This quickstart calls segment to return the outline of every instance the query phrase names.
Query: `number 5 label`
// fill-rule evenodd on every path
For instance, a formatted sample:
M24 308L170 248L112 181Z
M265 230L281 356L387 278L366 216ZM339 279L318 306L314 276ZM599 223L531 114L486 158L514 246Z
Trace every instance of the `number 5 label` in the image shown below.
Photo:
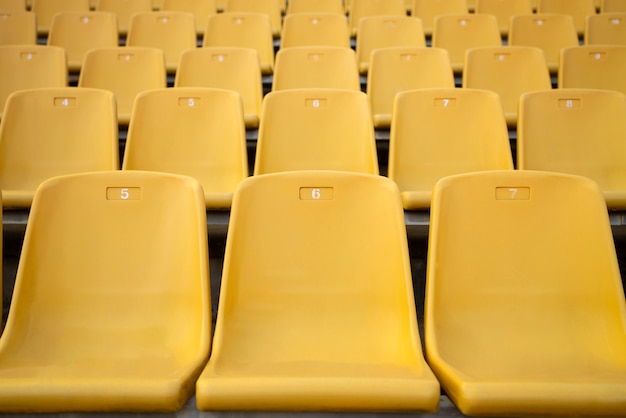
M131 200L140 200L141 196L141 188L137 187L110 187L106 189L106 200L120 200L124 201Z

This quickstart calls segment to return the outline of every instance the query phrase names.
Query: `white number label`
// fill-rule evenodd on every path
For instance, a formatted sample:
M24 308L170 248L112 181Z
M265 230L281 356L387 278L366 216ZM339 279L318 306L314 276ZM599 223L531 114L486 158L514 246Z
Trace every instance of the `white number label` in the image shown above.
M121 188L120 191L120 198L123 200L127 200L129 197L129 193L128 188Z
M312 199L317 200L319 200L321 196L321 192L319 188L313 188L311 194Z

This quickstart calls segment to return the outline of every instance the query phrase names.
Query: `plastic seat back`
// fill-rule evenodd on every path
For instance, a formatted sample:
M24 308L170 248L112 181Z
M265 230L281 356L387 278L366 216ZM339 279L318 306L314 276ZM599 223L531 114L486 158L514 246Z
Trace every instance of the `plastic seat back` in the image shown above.
M19 91L11 95L8 100L5 114L0 125L0 187L3 193L4 206L10 208L29 208L36 190L41 183L49 178L61 175L92 171L115 170L119 168L118 149L118 133L115 112L115 99L110 92L92 89L69 88L44 88Z
M97 0L96 11L101 11L112 12L116 14L118 22L118 28L119 34L122 39L127 35L129 30L131 21L133 16L138 13L147 13L153 11L152 6L152 0Z
M302 13L330 13L344 15L345 19L345 10L343 0L289 0L287 4L286 15Z
M0 8L0 45L20 45L37 44L36 15L32 12L23 10L17 11L13 11L5 10Z
M175 87L206 87L233 90L240 94L243 105L245 123L247 128L257 128L259 123L262 108L263 90L259 58L256 49L232 47L207 47L184 51L181 56L180 64L175 77Z
M356 40L356 49L359 72L364 75L367 75L371 53L375 49L390 47L422 47L426 46L424 33L420 19L407 16L369 16L361 19L359 26L359 35Z
M532 5L530 0L476 0L476 6L474 12L478 14L488 14L496 17L501 35L505 39L509 36L510 20L513 16L532 14L533 10Z
M86 54L83 67L79 77L78 86L109 90L116 94L118 123L124 125L129 125L133 104L136 96L143 91L167 87L164 55L161 49L146 47L117 47L115 48L102 48L91 50Z
M181 53L186 50L196 48L196 39L195 22L193 14L186 12L166 11L156 12L140 13L136 14L132 17L126 41L126 46L136 46L158 48L162 50L164 54L167 73L175 74L179 61Z
M164 0L160 11L175 11L192 13L194 16L196 30L196 34L199 38L203 36L207 26L209 17L217 13L217 9L216 0Z
M511 27L508 40L508 44L514 46L526 46L537 47L543 50L547 65L549 70L552 75L558 75L560 52L563 48L575 47L579 45L578 37L572 16L563 14L553 14L543 13L541 14L532 14L513 16L511 19Z
M620 45L582 45L570 48L565 48L561 51L558 84L558 88L585 88L614 90L626 94L626 77L622 77L626 72L626 46Z
M65 12L54 15L47 40L47 45L56 46L64 48L67 54L68 70L72 72L80 72L86 54L90 49L105 48L110 48L118 46L118 38L117 19L115 14L107 12Z
M25 0L0 0L0 10L3 12L14 12L27 11L27 6Z
M499 94L507 123L511 127L515 127L517 123L518 109L518 102L521 94L530 91L551 89L552 85L550 76L543 51L537 47L517 46L504 46L500 47L486 47L472 48L467 51L465 65L461 84L465 88L471 88L492 90Z
M279 38L280 36L282 25L281 4L275 0L228 0L225 6L224 13L261 13L269 17L272 34L274 38Z
M537 14L551 13L552 14L565 14L573 17L574 23L578 36L582 39L584 34L585 22L587 16L596 14L596 10L594 0L538 0L537 7Z
M47 36L53 19L56 14L60 12L76 11L79 12L89 12L90 8L89 4L89 0L32 0L32 4L30 10L36 14L37 18L37 31L39 35Z
M354 90L361 91L360 79L356 64L356 54L350 47L316 46L304 46L302 47L293 47L279 50L276 57L272 86L272 91L300 88L332 88Z
M626 12L626 0L601 0L601 5L600 9L601 13L622 12Z
M255 13L232 13L220 13L210 17L208 26L203 39L203 47L230 47L251 48L257 50L260 62L262 74L267 75L272 75L274 64L274 50L272 32L269 17L263 14Z
M243 182L235 195L225 253L225 261L214 348L208 364L198 381L196 391L197 406L202 410L233 410L404 411L433 411L438 408L439 386L423 360L416 319L403 213L398 192L393 182L383 177L352 173L315 171L282 173L251 177Z
M283 22L280 45L281 49L300 46L327 46L350 47L350 35L347 22L345 15L333 13L295 13L286 15Z
M463 89L447 88L449 89L423 89L400 92L395 99L390 135L389 150L389 178L397 183L401 192L404 208L409 210L430 208L432 190L438 180L449 175L477 171L514 169L507 127L497 93L485 90Z
M435 188L431 210L427 271L425 320L426 358L446 392L464 415L519 416L571 416L575 415L614 416L623 415L626 402L626 313L624 294L610 224L602 194L594 182L584 177L536 171L511 170L463 174L442 179Z
M596 182L604 193L609 209L626 209L626 96L622 93L604 90L576 89L556 89L554 90L524 94L521 98L517 140L518 154L518 168L532 170L552 171L589 177Z
M37 412L175 411L181 408L193 392L193 385L207 358L210 349L211 321L206 215L202 190L198 182L188 177L146 172L118 172L85 173L51 179L38 189L30 214L17 274L12 306L4 333L0 340L0 408L4 412Z
M348 20L352 37L356 39L361 19L366 17L375 16L381 16L385 15L390 16L406 16L407 13L405 4L405 0L351 0L348 12Z
M621 12L605 13L588 16L586 22L584 41L585 45L598 45L602 44L617 45L621 45L626 46L626 12Z
M373 123L376 128L389 128L392 117L393 104L396 94L402 91L424 88L432 88L439 87L446 88L455 86L454 77L448 53L445 49L428 47L391 47L374 50L371 55L367 81L367 93L370 99L373 117Z
M434 30L436 17L439 16L451 14L458 15L469 14L469 8L467 0L414 0L412 11L412 16L416 17L421 19L425 35L428 37L432 36Z
M65 87L68 83L68 72L64 48L40 45L11 45L9 46L0 46L0 118L2 118L6 102L10 94L19 90L46 87Z
M488 14L464 14L460 15L444 15L436 17L432 40L432 47L442 48L448 51L452 68L455 74L462 74L465 60L465 54L468 49L478 47L498 47L502 45L502 41L496 17Z
M200 181L204 191L207 209L230 209L233 194L240 181L247 177L248 171L245 130L241 100L238 93L227 90L200 88L171 88L145 92L139 95L136 99L129 128L122 169L128 170L142 170L168 172L190 176Z
M364 92L336 89L295 89L269 93L265 96L262 117L258 135L254 175L296 170L336 170L378 174L378 160L370 109L367 97Z

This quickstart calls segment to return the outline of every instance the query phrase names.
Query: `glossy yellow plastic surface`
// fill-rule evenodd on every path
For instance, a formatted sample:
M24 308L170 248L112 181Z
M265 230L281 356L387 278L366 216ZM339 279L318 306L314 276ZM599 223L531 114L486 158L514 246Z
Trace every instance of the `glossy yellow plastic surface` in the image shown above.
M157 48L145 47L116 47L114 48L102 48L91 50L86 54L78 82L78 87L87 87L108 90L114 93L116 98L118 123L124 125L129 125L134 99L140 92L167 87L165 61L163 51Z
M281 5L278 1L272 0L228 0L225 5L224 12L227 13L258 13L266 15L269 17L272 34L274 38L279 38L280 36L282 25Z
M0 46L0 66L2 73L0 80L0 118L2 118L6 102L10 94L19 90L47 87L66 87L68 83L68 73L64 48L39 45L11 45L9 46Z
M569 48L564 48L561 52L558 84L559 88L582 88L614 90L626 94L626 77L622 76L626 73L626 45L585 45Z
M586 23L584 40L586 45L596 45L605 44L622 45L626 46L626 11L622 12L604 13L587 17ZM623 3L626 5L626 1Z
M64 48L67 55L68 70L76 72L80 71L86 54L89 50L99 48L109 48L118 46L118 38L117 19L115 14L107 12L64 12L56 14L53 18L46 44Z
M265 15L257 13L239 13L232 12L228 13L219 13L209 18L209 22L203 38L203 47L230 47L249 48L256 49L258 53L262 74L269 75L273 74L274 60L274 49L272 31L269 17Z
M346 18L344 14L330 13L299 13L289 14L284 17L281 35L280 49L299 46L325 46L350 47L350 35Z
M503 46L501 47L486 47L472 48L467 51L462 81L462 87L467 88L484 89L491 90L499 94L508 127L515 127L517 123L519 97L524 93L530 91L552 89L552 84L544 53L540 48L523 46Z
M287 2L286 15L304 13L330 13L343 15L345 16L344 0L290 0Z
M4 412L157 411L175 411L182 407L193 392L194 383L208 356L210 348L211 325L207 235L204 199L199 183L191 178L160 173L115 171L59 177L48 181L38 189L30 214L18 269L12 304L5 330L0 340L0 410Z
M537 14L551 13L558 14L564 14L572 16L574 20L574 24L578 35L582 38L584 34L585 22L587 16L592 15L596 13L596 9L594 0L537 0Z
M359 28L360 20L365 17L386 15L389 16L406 16L407 13L405 4L405 0L350 0L348 8L348 19L351 35L353 38L357 38L357 33Z
M476 0L476 5L474 13L479 14L485 14L492 15L496 17L501 35L505 39L509 36L510 22L511 17L520 15L533 14L533 8L530 0Z
M416 317L403 213L397 186L385 177L352 173L323 171L281 173L250 177L242 183L234 198L228 235L213 353L197 384L196 395L197 405L200 410L227 410L410 411L433 411L437 410L440 393L439 385L423 359Z
M160 11L176 11L192 13L194 17L196 32L197 36L203 36L207 26L209 17L217 13L217 9L216 0L164 0Z
M452 69L448 52L444 49L431 47L389 47L372 51L367 79L367 93L370 99L373 117L373 123L376 128L389 128L392 117L393 104L396 94L402 91L425 88L451 88L455 86L454 75Z
M43 181L55 176L92 171L115 170L119 169L118 150L118 132L115 116L115 99L109 91L68 87L56 89L56 88L24 90L15 93L8 98L5 114L0 124L0 187L2 191L4 208L30 208L36 189Z
M435 18L438 16L453 14L460 14L460 15L469 13L468 0L414 0L412 11L412 16L419 18L422 22L424 32L426 36L432 36L435 25Z
M375 139L368 99L365 93L359 91L332 89L295 89L272 92L266 95L264 100L263 115L259 129L254 170L254 175L296 170L332 170L351 171L372 174L379 174Z
M560 53L561 49L578 46L579 42L574 21L572 16L563 14L554 14L544 13L542 14L530 14L514 16L511 18L510 29L508 40L508 45L539 47L544 53L546 63L551 74L558 75Z
M524 94L520 101L520 114L518 128L517 145L518 169L551 171L573 174L589 177L595 181L603 192L610 209L626 209L626 94L605 90L577 89L554 89L554 90Z
M239 95L235 91L204 88L171 88L146 92L139 95L136 100L128 133L122 168L126 170L146 170L167 172L191 176L202 183L207 209L230 209L233 194L240 181L247 177L248 171L245 130L242 107Z
M626 416L626 307L612 233L603 197L595 183L583 177L543 172L511 170L465 174L445 178L436 185L431 209L425 317L426 358L447 394L463 414L473 416Z
M426 46L424 32L422 26L421 20L413 17L405 16L373 16L362 18L359 24L359 35L356 40L356 50L359 72L364 75L367 75L371 53L375 49L400 46L405 47L422 47Z
M0 45L34 45L37 41L36 16L33 12L29 12L24 10L9 10L1 9L2 5L0 3Z
M25 11L27 10L26 1L27 0L0 0L0 9L4 12Z
M291 47L279 50L276 57L272 86L272 91L308 88L322 88L343 89L359 91L361 90L359 73L357 69L355 51L348 47L320 46L303 46L299 47Z
M496 17L492 15L484 14L458 14L454 15L444 15L436 17L432 40L432 47L442 48L448 51L452 68L455 74L462 74L464 66L466 51L471 48L478 47L497 47L502 45L502 41Z
M175 87L204 87L233 90L239 93L243 104L244 116L246 127L251 128L258 128L262 107L263 89L259 59L257 51L251 48L223 47L205 47L184 51L181 55L180 63L175 79Z
M90 9L89 0L32 0L32 2L30 10L36 14L37 18L37 31L39 35L47 36L53 19L56 14L60 12L74 11L81 12L89 12Z
M118 30L120 35L123 36L127 35L133 15L140 13L152 12L152 0L97 0L95 11L101 11L112 12L116 14L118 22Z
M449 175L475 171L514 169L507 127L497 93L485 90L463 89L447 88L449 89L420 89L399 93L396 98L390 134L388 176L398 184L405 209L429 209L431 202L432 190L438 180Z
M626 12L626 2L623 0L601 0L601 5L600 9L601 13L616 12Z
M126 46L138 46L160 48L164 54L167 73L175 74L181 54L184 50L196 48L196 28L193 14L188 12L168 11L136 13L131 20L126 41Z

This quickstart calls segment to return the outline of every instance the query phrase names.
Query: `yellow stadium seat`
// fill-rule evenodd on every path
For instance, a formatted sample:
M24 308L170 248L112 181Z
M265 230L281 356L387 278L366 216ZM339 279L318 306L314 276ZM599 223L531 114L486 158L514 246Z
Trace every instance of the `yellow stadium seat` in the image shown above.
M280 44L281 49L297 46L327 46L350 47L350 35L346 18L344 15L333 13L293 13L285 16L283 23Z
M241 100L237 92L227 90L203 88L170 88L141 93L136 99L129 127L122 169L133 170L159 171L190 176L196 178L203 187L207 209L230 209L232 196L237 186L248 174L245 128Z
M542 14L532 14L513 16L511 19L511 27L508 40L508 44L512 46L526 46L537 47L543 50L547 65L551 74L555 76L558 74L560 53L561 49L572 47L579 45L578 37L572 16L563 14L552 14L544 13Z
M431 37L433 33L435 25L435 20L437 16L452 14L455 15L461 15L469 13L469 8L467 0L414 0L412 11L412 16L419 18L422 20L423 29L426 37Z
M405 0L351 0L348 13L349 17L349 25L352 37L357 39L357 34L361 19L370 16L380 16L384 15L393 16L406 16L407 12L406 11Z
M273 74L274 58L274 47L271 27L269 18L265 15L257 13L219 13L209 18L209 23L203 39L203 47L235 47L256 49L258 53L261 67L262 74L269 75Z
M442 48L448 51L453 72L457 75L461 75L463 71L466 51L471 48L488 46L497 47L502 45L502 40L498 26L498 22L495 16L486 14L474 14L450 15L446 15L438 16L435 20L434 30L432 36L432 47Z
M626 0L601 0L601 5L600 9L601 13L620 12L626 12Z
M271 31L274 38L279 38L280 36L282 25L281 4L276 0L228 0L225 5L224 12L227 13L260 13L268 16L270 20Z
M392 112L394 99L397 93L403 91L424 88L432 88L436 87L451 88L455 86L454 77L448 53L445 49L428 47L391 47L374 50L371 55L370 64L367 79L367 93L370 99L373 117L374 128L389 128L392 118Z
M583 88L615 90L626 94L626 57L626 46L620 45L586 45L569 48L564 48L561 52L558 88Z
M11 310L4 333L0 339L0 409L4 412L169 412L179 410L193 393L194 383L208 357L211 341L211 316L206 215L201 185L190 177L148 172L118 172L84 173L50 179L39 188L31 210L18 269Z
M510 170L473 173L446 177L436 185L433 196L428 252L425 319L425 356L445 392L465 416L624 416L626 409L626 306L610 223L602 193L594 182L584 177L537 171Z
M22 45L37 44L36 15L32 12L22 10L18 11L6 10L0 8L0 45Z
M118 29L120 36L122 39L127 35L133 15L139 13L145 13L153 11L152 0L97 0L95 11L101 11L112 12L116 14L118 21Z
M143 91L167 87L164 55L162 50L148 47L117 47L115 48L102 48L91 50L86 54L82 70L79 77L78 86L109 90L115 94L117 105L117 117L119 125L129 125L133 104L136 96Z
M448 89L423 89L407 91L398 94L395 99L389 145L389 171L388 176L398 184L401 194L404 208L408 210L422 210L430 207L433 188L438 180L449 175L477 171L514 169L507 127L498 94L485 90L446 88Z
M518 169L552 171L589 177L597 183L604 194L610 209L626 209L626 95L614 91L585 89L556 89L552 90L525 94L521 97L517 142Z
M217 13L216 0L163 0L163 4L160 10L163 11L176 11L192 13L194 16L196 31L197 36L201 38L203 36L207 26L209 17Z
M356 55L354 50L348 47L320 46L304 46L300 47L292 47L279 50L276 56L272 86L272 91L300 88L332 88L354 90L361 91L360 79L356 64Z
M47 36L54 16L60 12L74 11L81 12L88 12L90 9L89 0L32 0L31 11L35 13L37 17L37 33L42 36Z
M5 12L14 12L27 11L27 6L25 0L0 0L0 11Z
M538 0L537 7L537 14L542 14L546 13L571 15L573 17L578 36L582 39L584 34L585 21L587 16L596 14L596 9L594 0Z
M262 108L263 88L258 54L255 49L231 47L207 47L184 51L182 55L175 80L174 87L206 87L233 90L240 94L243 105L245 124L247 128L258 128Z
M356 51L360 75L367 75L371 53L375 49L390 47L422 47L426 46L424 33L420 19L407 16L369 16L361 19L358 31L359 35L356 40Z
M115 14L107 12L63 12L55 15L52 21L47 41L48 45L61 47L65 49L67 55L68 69L71 72L79 73L86 54L89 50L99 48L110 48L118 46L118 38L117 19Z
M501 36L505 39L509 36L510 20L513 16L532 14L533 10L532 5L530 0L476 0L476 6L474 12L478 14L489 14L495 16L497 19Z
M235 195L226 246L225 262L212 355L196 385L196 399L199 410L312 411L436 411L441 389L423 359L416 316L403 213L398 190L393 182L381 176L331 171L304 171L253 176L243 182Z
M537 90L543 90L552 88L551 80L544 53L538 47L516 46L504 46L500 47L486 47L472 48L467 51L462 83L463 88L471 88L492 90L499 94L508 127L515 127L517 123L518 105L519 98L522 93Z
M331 13L344 15L345 20L345 9L343 4L343 0L290 0L287 2L286 15L301 13Z
M184 50L196 48L196 39L195 22L193 14L187 12L169 11L138 13L132 17L126 41L126 46L134 46L158 48L164 52L166 70L170 74L175 74L181 54Z
M19 90L43 87L66 87L68 83L68 72L64 48L40 45L11 45L9 46L0 46L0 120L4 111L5 104L10 94Z
M614 45L622 45L626 46L626 12L621 12L605 13L588 16L586 22L584 42L587 45L599 45L603 44Z
M115 99L111 93L101 90L66 87L67 88L46 88L23 90L12 94L7 101L5 114L0 125L0 186L2 190L4 206L8 208L29 208L37 187L44 181L52 177L89 171L115 170L119 168L118 149L118 133L115 115Z
M349 171L375 174L379 173L375 139L368 99L364 92L339 89L294 89L268 93L264 98L262 118L259 129L254 170L255 175L294 170L332 170Z

